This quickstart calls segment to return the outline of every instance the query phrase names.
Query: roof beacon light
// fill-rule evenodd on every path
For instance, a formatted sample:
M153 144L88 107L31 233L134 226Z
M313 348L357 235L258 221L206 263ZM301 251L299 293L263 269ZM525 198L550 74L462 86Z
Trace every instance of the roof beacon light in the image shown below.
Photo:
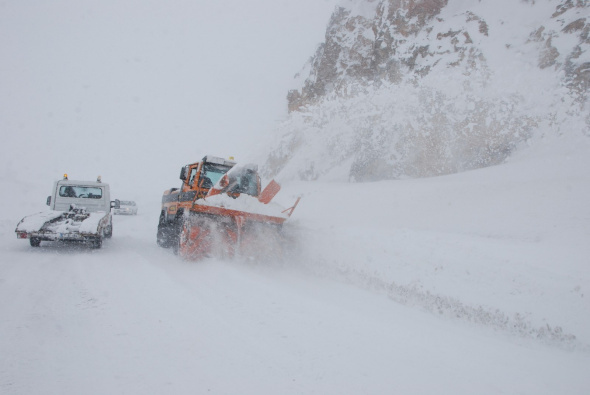
M97 182L101 183L101 177L100 174L97 178Z
M68 176L67 173L64 173L63 178L64 180L68 180Z

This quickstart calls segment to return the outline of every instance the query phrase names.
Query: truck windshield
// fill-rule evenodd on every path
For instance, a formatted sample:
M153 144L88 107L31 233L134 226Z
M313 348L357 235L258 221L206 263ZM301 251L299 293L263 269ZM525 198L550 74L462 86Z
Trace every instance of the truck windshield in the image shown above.
M218 182L219 180L231 167L218 164L209 163L205 163L202 170L201 174L201 178L200 185L204 188L210 188Z
M98 199L102 198L102 188L96 187L77 186L71 185L66 186L61 186L59 190L59 197L84 198Z

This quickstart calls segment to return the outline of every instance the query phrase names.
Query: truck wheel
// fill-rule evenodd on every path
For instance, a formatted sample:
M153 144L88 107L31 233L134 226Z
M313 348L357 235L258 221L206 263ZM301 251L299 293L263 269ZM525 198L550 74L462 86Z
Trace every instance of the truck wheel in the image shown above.
M113 226L111 222L111 225L107 227L106 232L105 230L104 237L107 238L111 238L113 233Z
M100 236L91 241L91 248L96 249L100 249L102 246L102 242L103 240L101 236Z
M172 246L174 255L178 255L179 253L181 240L183 228L184 228L185 221L182 217L180 218L176 218L172 225L169 238L171 247Z
M33 247L39 247L41 243L41 240L39 238L35 237L31 237L30 240L30 245Z
M165 223L163 219L161 217L160 220L158 224L157 235L157 244L161 247L165 248L169 248L171 246L170 239L170 234L172 230L171 226Z
M174 255L178 255L180 250L180 240L182 236L182 230L181 225L177 226L179 227L178 232L176 232L176 237L172 237L171 240L171 244Z
M176 252L176 245L178 242L179 229L182 222L182 218L176 218L172 221L166 221L163 215L161 215L158 225L157 238L157 242L160 247L167 248L173 247Z
M168 246L166 240L167 242L165 235L165 226L159 222L157 232L157 245L163 248L167 248Z

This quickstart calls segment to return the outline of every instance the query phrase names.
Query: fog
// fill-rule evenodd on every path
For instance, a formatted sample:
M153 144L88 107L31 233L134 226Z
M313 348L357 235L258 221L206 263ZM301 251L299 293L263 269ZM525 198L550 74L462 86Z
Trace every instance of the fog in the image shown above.
M292 79L322 40L335 0L273 1L269 0L209 2L205 1L115 1L85 2L63 0L48 2L24 1L3 2L0 6L0 50L4 56L0 66L0 128L3 139L0 154L4 177L25 173L48 190L52 180L67 172L74 179L94 178L99 174L123 195L139 199L139 190L151 195L147 188L153 187L157 194L177 181L179 167L198 160L204 155L233 156L239 161L256 155L256 150L286 111L286 94Z

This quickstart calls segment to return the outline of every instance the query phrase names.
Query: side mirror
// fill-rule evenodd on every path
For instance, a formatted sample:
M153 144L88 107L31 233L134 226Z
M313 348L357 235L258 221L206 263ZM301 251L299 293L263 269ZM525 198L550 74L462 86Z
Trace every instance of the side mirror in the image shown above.
M51 196L48 196L46 201L46 205L50 206L51 204Z
M181 171L180 176L179 178L184 181L186 181L187 177L187 167L185 166L186 167L182 167Z
M120 209L120 201L119 199L115 199L115 201L111 201L110 203L110 207L116 209Z

